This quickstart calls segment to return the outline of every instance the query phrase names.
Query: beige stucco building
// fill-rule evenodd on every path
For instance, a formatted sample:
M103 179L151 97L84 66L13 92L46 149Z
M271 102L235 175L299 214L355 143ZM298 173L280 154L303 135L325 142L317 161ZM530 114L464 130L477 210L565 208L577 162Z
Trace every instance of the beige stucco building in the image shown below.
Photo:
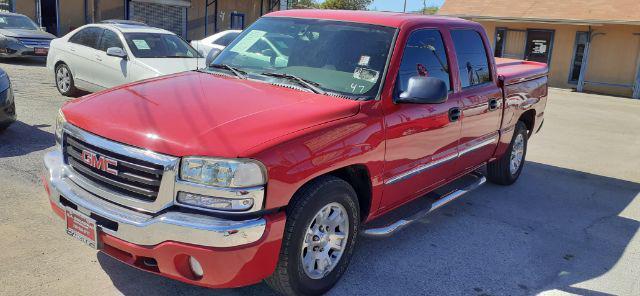
M552 86L640 98L640 2L636 0L562 0L517 1L509 0L446 0L438 14L461 17L481 23L487 32L496 56L533 60L550 63L550 82Z
M141 21L153 26L167 29L176 33L188 40L200 39L215 32L230 29L243 29L262 15L280 8L287 1L273 0L0 0L0 5L4 4L5 9L27 15L50 32L56 35L61 36L82 25L109 19L128 19Z

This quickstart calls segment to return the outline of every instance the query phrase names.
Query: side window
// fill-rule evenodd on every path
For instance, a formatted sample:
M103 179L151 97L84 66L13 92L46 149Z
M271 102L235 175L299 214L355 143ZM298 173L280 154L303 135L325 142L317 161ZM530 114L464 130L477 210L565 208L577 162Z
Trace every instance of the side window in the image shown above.
M89 27L80 31L74 35L69 39L70 42L82 45L96 49L98 48L98 42L101 35L104 29L96 27Z
M239 34L239 33L234 32L230 32L214 41L213 44L224 46L226 46L230 44Z
M449 70L445 49L441 34L438 30L429 29L427 30L422 30L411 33L404 50L402 61L399 72L399 80L398 89L399 93L405 91L410 77L415 76L426 76L435 77L445 81L448 89L451 90Z
M110 30L106 29L105 29L102 36L100 43L100 47L99 49L106 52L108 48L115 47L124 49L119 37L116 33Z
M458 62L460 79L462 88L473 86L489 82L491 81L491 76L487 53L486 53L483 41L479 33L474 30L451 30L451 36L453 41Z

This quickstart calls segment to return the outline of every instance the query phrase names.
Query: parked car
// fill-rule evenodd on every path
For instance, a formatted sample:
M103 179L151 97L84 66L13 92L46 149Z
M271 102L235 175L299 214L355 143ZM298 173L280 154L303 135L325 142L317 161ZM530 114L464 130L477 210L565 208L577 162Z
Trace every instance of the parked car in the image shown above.
M152 79L69 102L61 108L56 129L57 149L45 155L45 185L53 212L65 220L67 233L127 264L186 283L215 288L239 287L265 281L277 291L291 295L315 295L328 291L344 273L361 234L374 237L390 235L489 180L506 186L517 181L524 167L528 140L542 127L547 96L547 65L536 62L494 59L485 31L478 23L460 19L384 12L288 10L268 14L255 22L218 55L209 68ZM286 64L268 63L246 52L261 39L286 35L290 47ZM476 171L486 165L486 176Z
M47 61L47 67L54 73L57 87L60 93L66 96L76 96L80 90L89 92L93 92L144 79L185 71L198 69L198 63L204 63L202 56L186 42L178 36L168 31L143 25L111 23L84 25L83 26L52 42Z
M9 127L16 119L16 113L14 97L11 85L10 79L7 74L4 70L0 69L0 131L2 131Z
M25 16L20 14L7 12L0 12L0 58L26 57L31 56L37 56L46 57L48 52L50 43L52 39L57 37L39 28L32 20Z
M212 49L222 50L238 36L242 31L240 30L227 30L225 31L219 32L200 40L195 40L191 41L191 45L197 50L201 53L201 55L206 57Z

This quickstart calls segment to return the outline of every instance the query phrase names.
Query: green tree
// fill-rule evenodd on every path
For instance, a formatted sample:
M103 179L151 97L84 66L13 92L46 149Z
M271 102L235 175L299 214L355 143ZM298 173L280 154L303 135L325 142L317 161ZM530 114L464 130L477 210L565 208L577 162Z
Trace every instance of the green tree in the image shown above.
M327 0L320 4L320 8L327 9L332 9L353 10L366 10L368 6L372 3L373 0Z
M319 8L319 4L314 0L295 0L289 2L291 6L291 8L298 9L304 9L315 8Z
M439 9L439 7L435 6L431 6L429 7L425 7L421 12L422 14L433 15L437 13Z

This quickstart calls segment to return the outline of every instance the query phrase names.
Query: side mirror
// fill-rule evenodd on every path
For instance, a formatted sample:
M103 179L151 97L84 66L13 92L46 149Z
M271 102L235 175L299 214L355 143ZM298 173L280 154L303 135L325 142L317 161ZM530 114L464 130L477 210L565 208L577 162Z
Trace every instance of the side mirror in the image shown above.
M395 103L431 104L436 104L446 102L448 95L448 88L446 84L443 80L433 77L414 76L409 78L407 90L400 94Z
M108 47L106 54L109 56L117 57L125 59L126 57L127 59L127 54L122 48L114 47L110 47L109 49Z
M211 49L207 56L205 60L206 61L206 65L210 65L214 60L221 52L221 50L216 48L212 48L214 49Z

